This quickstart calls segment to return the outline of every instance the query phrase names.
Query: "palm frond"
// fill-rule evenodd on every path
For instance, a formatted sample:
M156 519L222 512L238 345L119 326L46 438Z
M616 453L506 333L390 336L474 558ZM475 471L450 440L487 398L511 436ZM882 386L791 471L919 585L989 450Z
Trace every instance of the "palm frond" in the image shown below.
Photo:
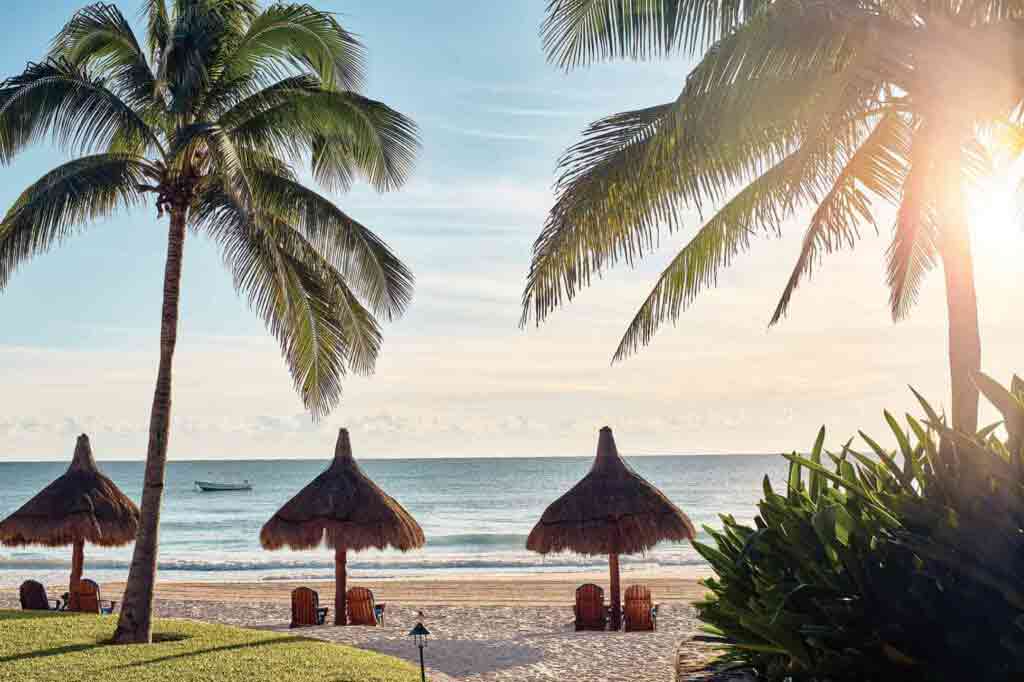
M81 158L64 164L46 174L23 192L8 211L0 225L0 290L5 288L12 274L21 263L58 245L89 222L111 215L115 210L140 204L144 196L139 188L147 178L148 164L136 157L113 154L102 154Z
M0 83L0 162L8 163L27 145L49 134L60 147L78 153L129 149L140 152L150 146L160 147L160 143L143 117L127 103L106 87L102 79L92 77L88 71L63 60L51 59L41 63L29 64L23 73Z
M879 93L873 79L865 77L875 61L853 59L861 54L873 56L874 39L864 25L874 20L870 14L829 12L830 4L809 7L788 0L756 16L717 44L693 70L680 97L672 104L614 116L595 123L558 163L563 172L556 185L558 198L535 245L523 301L523 325L532 314L538 322L606 269L620 261L631 264L656 245L660 230L676 230L687 214L721 202L736 186L762 174L802 144L809 131L825 120L843 120L876 107Z
M94 76L104 78L114 92L137 111L150 111L152 115L158 108L156 79L128 21L115 6L100 2L77 11L52 42L50 57L56 60L63 60L76 67L88 68Z
M211 235L220 246L224 260L232 272L236 288L241 292L278 340L298 391L305 405L317 418L327 414L340 398L342 380L350 368L359 373L372 373L381 342L379 325L348 288L343 278L300 234L279 219L264 214L253 220L232 201L231 197L214 187L203 195L193 216L193 224Z
M370 309L390 320L400 315L411 301L414 281L413 275L383 241L367 228L344 213L329 200L294 180L261 170L251 172L254 191L254 205L258 213L273 215L293 227L340 272L345 281L361 296Z
M171 17L167 7L166 0L144 0L140 13L145 20L147 27L147 45L152 63L157 64L162 60L162 56L169 43L172 29Z
M543 44L549 60L567 69L611 58L645 59L667 55L676 50L692 52L704 50L769 4L766 0L742 0L738 2L725 2L719 0L550 0L541 30Z
M679 128L678 102L603 119L589 128L582 141L569 150L560 162L563 172L555 186L559 196L533 249L533 256L523 296L523 326L532 314L538 324L565 300L569 300L595 276L621 261L631 265L656 246L662 229L672 233L704 207L722 201L734 187L778 163L799 146L806 131L790 106L775 119L765 107L760 125L738 126L720 142L706 138L706 132Z
M887 278L890 289L890 304L893 320L898 321L905 319L916 302L925 276L934 268L938 260L936 220L929 210L914 206L906 195L900 207L894 229L893 240L887 252Z
M803 278L812 275L814 266L824 255L845 247L852 248L859 237L860 224L867 224L877 228L872 210L871 195L897 206L909 165L912 128L901 114L891 113L881 118L868 137L857 147L845 146L837 151L845 157L842 169L829 192L816 208L804 237L798 260L780 298L769 324L774 325L785 316L793 293Z
M252 74L262 77L271 82L299 74L313 72L330 89L360 91L365 78L365 58L363 45L339 24L333 15L304 4L282 4L272 5L253 18L244 33L224 57L223 69L224 77L229 80Z
M181 2L175 0L173 12L174 24L173 36L192 36L195 49L188 55L194 67L191 74L196 92L190 108L179 102L178 109L182 111L195 111L211 98L217 98L225 70L225 61L240 42L254 20L261 13L260 0L188 0Z
M934 191L935 173L934 162L939 140L932 139L927 128L921 128L913 139L910 150L910 167L903 185L902 196L893 231L893 238L887 253L887 280L890 290L890 307L894 322L904 319L916 302L924 276L936 265L938 229Z
M836 97L860 99L860 108L879 96L878 73L885 70L891 76L902 75L907 53L898 40L906 35L905 28L865 6L833 0L809 4L801 0L779 0L708 49L687 77L676 113L680 120L677 127L711 143L726 141L748 126L758 126L761 118L778 122L798 118L813 126L822 113L830 115Z
M794 215L795 209L805 204L816 202L827 193L843 169L844 149L855 148L870 132L865 113L858 110L859 95L857 85L840 79L834 84L836 92L846 90L849 101L843 103L843 97L824 96L821 101L830 101L830 106L821 108L815 125L801 133L799 145L779 162L747 184L704 225L665 269L633 319L618 346L613 361L620 361L651 341L661 325L670 321L674 324L701 291L716 284L720 272L731 264L735 257L749 248L752 236L763 234L782 235L783 223Z
M695 235L667 266L626 330L613 357L613 362L621 361L650 343L659 328L667 322L675 323L700 292L717 284L719 273L730 265L736 256L748 250L752 237L762 234L781 234L782 222L792 217L795 206L818 199L834 176L831 145L835 143L835 134L830 131L818 140L806 143L747 185L720 209Z
M169 110L184 120L192 121L195 114L201 109L212 84L218 76L216 65L227 33L227 21L233 17L222 12L211 11L210 0L202 2L175 2L172 31L161 58L158 78L169 94Z
M569 149L559 164L565 169L556 186L559 196L540 235L534 242L532 259L523 296L521 326L525 326L532 314L538 325L564 300L569 300L606 267L622 259L631 262L653 247L660 224L668 223L670 228L680 218L677 194L673 193L676 168L649 163L648 156L653 140L671 116L672 103L609 117L592 125L581 142ZM653 169L657 174L641 182L636 178Z
M204 0L203 4L206 10L221 17L231 34L239 37L261 12L261 0Z
M363 176L380 191L392 190L402 185L412 170L419 145L417 128L412 121L386 105L354 93L325 90L311 76L298 76L281 81L241 101L220 117L219 122L240 146L273 149L279 156L292 158L296 162L310 157L315 178L321 183L333 189L347 189L354 176Z
M253 195L254 191L250 170L253 165L251 156L238 146L227 132L217 125L207 125L201 136L206 139L206 147L209 151L212 164L212 172L222 181L224 189L243 210L255 211Z
M348 189L347 179L353 174L362 176L379 191L390 191L400 188L412 172L420 146L418 128L412 120L381 102L353 93L323 93L318 104L333 115L325 123L320 136L315 138L311 163L315 178L324 185L337 189Z

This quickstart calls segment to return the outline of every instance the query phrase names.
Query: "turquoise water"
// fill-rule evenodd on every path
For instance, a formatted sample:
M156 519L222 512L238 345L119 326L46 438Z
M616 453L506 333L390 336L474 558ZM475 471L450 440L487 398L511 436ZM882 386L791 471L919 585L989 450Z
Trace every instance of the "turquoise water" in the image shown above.
M348 564L355 577L387 577L457 571L515 572L545 570L588 570L605 565L600 558L564 554L542 557L524 550L526 536L547 505L587 472L592 458L536 458L532 459L459 459L361 460L362 469L412 513L424 528L428 543L424 549L408 553L368 551L351 556ZM286 501L328 465L325 460L175 461L168 464L160 540L161 578L179 580L275 580L326 577L333 573L333 556L327 550L266 552L259 547L260 526ZM781 482L786 462L777 456L737 455L725 456L628 457L631 465L689 514L696 525L715 524L723 512L748 521L754 515L764 473ZM0 584L15 584L30 574L58 582L66 576L70 553L67 549L0 547ZM67 468L65 463L0 463L0 516L8 515ZM131 546L113 549L86 547L86 573L102 581L126 578ZM624 565L658 567L703 567L703 561L688 544L663 544L645 556L623 557ZM100 468L137 502L142 476L142 462L100 462ZM203 493L194 488L194 480L249 480L255 486L251 492Z

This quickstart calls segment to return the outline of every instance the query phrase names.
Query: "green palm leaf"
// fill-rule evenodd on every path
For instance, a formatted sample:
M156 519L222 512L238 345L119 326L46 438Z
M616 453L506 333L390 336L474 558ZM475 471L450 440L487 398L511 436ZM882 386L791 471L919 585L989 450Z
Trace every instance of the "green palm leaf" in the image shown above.
M326 117L320 136L314 139L312 163L315 178L324 185L339 190L347 190L352 175L362 176L379 191L390 191L401 187L412 172L419 146L418 131L414 122L386 105L353 93L323 93L314 98L319 100L316 106L332 113L331 120Z
M50 54L53 59L62 60L79 67L92 68L94 75L108 79L114 92L137 110L154 110L157 90L156 79L129 23L115 6L103 3L96 3L79 10L58 34L53 41Z
M798 149L746 186L704 225L663 271L654 287L626 330L613 357L613 361L621 361L651 341L660 326L666 322L676 323L682 312L686 310L700 291L716 284L720 272L731 264L736 255L748 250L752 236L767 233L780 233L782 222L792 216L794 205L817 197L828 178L828 166L821 163L822 152L820 143L810 154L811 145ZM824 144L835 142L834 136L826 135Z
M150 58L154 64L158 64L162 61L164 52L169 42L172 29L170 14L165 0L144 0L141 12L146 21L147 27L147 42Z
M893 239L887 253L888 282L890 289L890 304L893 320L904 319L916 301L924 276L933 268L936 261L938 231L930 185L931 174L930 159L932 153L927 135L922 135L916 140L911 152L911 166L905 182L893 232Z
M344 90L360 90L365 78L365 59L363 47L355 37L340 26L334 16L304 4L274 4L253 18L246 31L225 57L223 68L225 79L230 80L246 74L258 74L272 81L313 70L322 82L333 88Z
M6 287L11 275L21 263L61 243L86 224L108 216L117 210L140 204L143 196L140 189L152 168L139 158L123 155L103 154L78 159L67 163L49 172L23 192L8 211L0 225L0 290Z
M411 301L414 280L412 274L390 249L370 230L344 213L330 201L292 179L256 169L252 174L254 193L254 202L258 212L277 216L296 230L348 280L371 309L390 320L400 315Z
M324 415L340 400L342 380L350 367L360 373L371 373L381 344L380 328L373 317L350 291L344 279L301 235L280 220L264 215L253 221L226 194L214 189L204 195L194 216L194 224L212 236L220 245L225 262L232 271L236 288L244 295L278 341L304 404L317 418Z
M0 161L7 163L27 145L47 135L65 149L81 153L100 151L127 151L141 153L151 146L159 148L160 144L150 127L139 113L105 86L102 79L93 77L84 69L64 60L52 60L28 65L24 72L0 83Z
M666 55L675 50L695 51L704 49L733 30L736 26L769 4L764 0L748 0L744 2L726 2L712 0L550 0L545 21L541 30L545 50L550 60L565 68L587 65L595 61L612 58L646 59Z
M679 99L672 104L616 115L593 124L561 160L557 200L535 245L523 301L523 324L532 314L538 322L604 270L620 261L632 265L656 244L660 230L677 230L688 218L734 193L737 186L752 180L796 150L822 121L845 120L874 108L879 89L863 75L877 66L872 40L864 25L877 19L871 14L852 12L838 15L829 5L808 7L788 1L761 13L719 43L694 68ZM694 282L711 282L702 276Z
M856 147L844 146L839 149L842 170L828 193L818 204L804 237L800 254L771 320L774 325L785 315L793 293L804 276L811 276L815 264L823 255L845 247L852 248L859 237L859 225L864 224L875 226L870 195L879 197L894 205L898 203L909 164L912 130L899 114L889 114L882 119L863 143Z
M307 76L287 78L239 101L218 119L238 144L246 147L272 149L280 156L298 161L310 157L315 179L333 189L346 190L354 176L362 176L382 192L402 186L412 169L419 146L417 127L412 121L386 105L354 93L326 90L314 79Z

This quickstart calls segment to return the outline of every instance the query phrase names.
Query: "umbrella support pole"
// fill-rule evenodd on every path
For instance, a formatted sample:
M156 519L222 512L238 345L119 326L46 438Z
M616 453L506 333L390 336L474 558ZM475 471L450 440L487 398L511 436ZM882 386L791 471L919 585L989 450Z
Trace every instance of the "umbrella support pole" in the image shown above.
M73 546L71 572L69 583L69 601L73 610L77 610L77 595L84 568L84 541L80 540L74 542Z
M347 581L347 550L336 547L335 554L336 586L335 599L335 625L342 626L347 625L346 591Z
M610 553L609 558L610 585L611 621L610 626L613 631L618 631L621 626L621 615L620 580L619 557L617 553Z

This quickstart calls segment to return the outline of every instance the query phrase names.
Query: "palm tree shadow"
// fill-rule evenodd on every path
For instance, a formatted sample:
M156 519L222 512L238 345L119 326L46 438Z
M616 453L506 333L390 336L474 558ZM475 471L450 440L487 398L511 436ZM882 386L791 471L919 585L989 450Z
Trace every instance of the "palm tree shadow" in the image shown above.
M92 643L87 643L63 646L50 649L29 652L0 657L0 663L9 663L24 660L50 657L56 656L99 648L103 644L96 642Z
M172 655L138 661L121 667L143 667L164 662L195 657L217 652L225 652L243 649L304 642L317 641L305 637L291 636L274 639L240 643L200 649Z
M11 620L38 620L69 617L72 613L68 612L46 610L21 610L17 611L13 610L0 614L0 623Z
M543 661L543 651L533 646L517 643L513 640L501 641L457 639L439 639L430 642L427 648L426 663L427 667L455 678L482 673L494 673L513 668L535 664ZM371 639L348 645L402 659L419 666L418 651L407 642L387 639ZM482 662L486 661L483 671L479 670Z

